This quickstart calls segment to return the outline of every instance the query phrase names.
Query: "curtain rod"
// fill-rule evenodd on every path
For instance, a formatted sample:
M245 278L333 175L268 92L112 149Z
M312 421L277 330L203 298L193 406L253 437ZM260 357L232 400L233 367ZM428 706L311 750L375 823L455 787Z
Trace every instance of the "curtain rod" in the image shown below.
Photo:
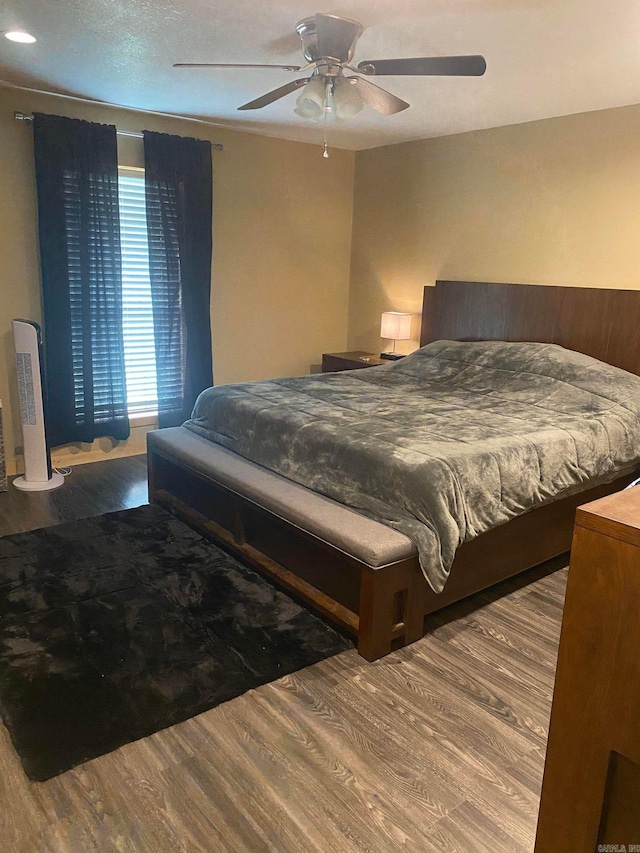
M122 136L143 139L143 133L135 131L126 131L117 129L116 131L117 135ZM21 121L32 122L33 120L33 116L19 111L14 111L14 119ZM219 143L211 143L212 149L216 151L224 151L224 146Z

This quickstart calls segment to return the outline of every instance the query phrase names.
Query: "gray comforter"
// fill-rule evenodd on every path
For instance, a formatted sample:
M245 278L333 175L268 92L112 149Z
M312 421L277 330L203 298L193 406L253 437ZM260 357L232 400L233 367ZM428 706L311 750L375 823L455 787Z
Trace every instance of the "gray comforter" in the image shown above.
M350 506L405 533L417 544L422 569L435 592L443 589L458 545L537 506L600 482L606 482L640 462L640 377L555 345L527 343L437 341L401 360L379 367L339 373L220 386L205 391L198 399L188 428L288 478Z

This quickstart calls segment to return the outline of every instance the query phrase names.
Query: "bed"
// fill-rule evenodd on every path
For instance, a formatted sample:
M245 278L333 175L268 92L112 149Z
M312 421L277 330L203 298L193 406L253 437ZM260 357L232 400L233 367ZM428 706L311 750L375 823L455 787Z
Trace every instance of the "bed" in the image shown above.
M360 654L371 661L422 636L428 614L563 552L570 546L574 510L580 504L623 487L634 477L640 453L637 448L636 379L592 363L578 352L633 374L640 374L640 348L635 331L640 313L640 292L630 291L439 281L435 288L425 288L421 344L426 350L392 365L353 372L351 378L291 380L214 389L186 426L149 434L149 498L170 508L356 635ZM388 479L411 493L411 453L378 451L394 432L383 419L376 420L373 439L362 434L358 453L369 453L365 467L357 455L349 471L350 448L337 428L316 430L316 412L332 406L333 420L356 432L368 404L377 413L399 380L402 390L431 369L434 382L450 363L466 395L482 401L472 417L480 416L485 403L474 387L484 388L485 373L476 374L475 361L486 362L482 370L501 375L501 359L521 358L525 375L532 348L563 380L585 371L598 379L604 390L588 400L587 409L606 408L607 428L623 438L615 469L600 470L598 464L581 465L576 482L566 489L561 474L555 502L516 500L507 495L499 526L485 525L449 511L460 498L443 487L432 491L445 524L433 533L429 514L422 539L399 511L389 517L387 506L367 498L366 488L353 486L353 470L366 468L365 484L386 456L400 458ZM283 394L306 403L294 417L294 426L308 439L317 433L305 477L301 465L290 467L293 432L275 419ZM316 460L333 454L340 455L343 482L331 487L315 482ZM246 438L266 410L266 436L250 451ZM607 456L607 440L598 423L597 436L584 446L601 444L600 456ZM358 402L353 387L366 385L366 404ZM526 457L515 459L516 473L527 470ZM472 362L461 372L459 360L472 352ZM462 517L474 536L455 527ZM456 341L514 342L458 345ZM575 352L570 354L545 344L557 344ZM579 380L570 394L583 395ZM335 445L327 444L327 432L333 432ZM439 483L431 467L427 478ZM348 410L359 409L356 421ZM333 499L354 504L358 511Z

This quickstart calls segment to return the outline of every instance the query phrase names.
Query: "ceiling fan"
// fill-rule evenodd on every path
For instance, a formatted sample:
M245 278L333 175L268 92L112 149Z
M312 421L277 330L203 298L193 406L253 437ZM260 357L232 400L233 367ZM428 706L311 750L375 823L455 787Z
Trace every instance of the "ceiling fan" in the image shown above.
M485 58L479 55L473 55L366 60L355 66L351 64L357 41L364 30L360 23L337 15L320 13L297 22L296 31L302 40L302 52L308 63L302 66L295 65L218 63L174 63L175 68L269 68L298 73L311 71L311 75L294 80L237 108L242 111L260 109L303 87L303 91L297 100L295 112L305 118L319 120L333 112L337 118L352 118L366 104L386 117L408 108L410 104L393 94L372 83L367 77L382 76L482 76L486 69ZM366 76L345 76L345 70ZM326 138L323 152L327 156Z

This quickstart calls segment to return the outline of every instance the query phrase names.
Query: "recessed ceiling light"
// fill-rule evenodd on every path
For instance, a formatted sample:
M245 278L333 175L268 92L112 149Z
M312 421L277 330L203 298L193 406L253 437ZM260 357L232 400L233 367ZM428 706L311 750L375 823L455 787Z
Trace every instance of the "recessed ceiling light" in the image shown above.
M36 42L36 38L30 34L26 32L22 31L10 31L5 33L5 37L11 41L21 43L28 44Z

